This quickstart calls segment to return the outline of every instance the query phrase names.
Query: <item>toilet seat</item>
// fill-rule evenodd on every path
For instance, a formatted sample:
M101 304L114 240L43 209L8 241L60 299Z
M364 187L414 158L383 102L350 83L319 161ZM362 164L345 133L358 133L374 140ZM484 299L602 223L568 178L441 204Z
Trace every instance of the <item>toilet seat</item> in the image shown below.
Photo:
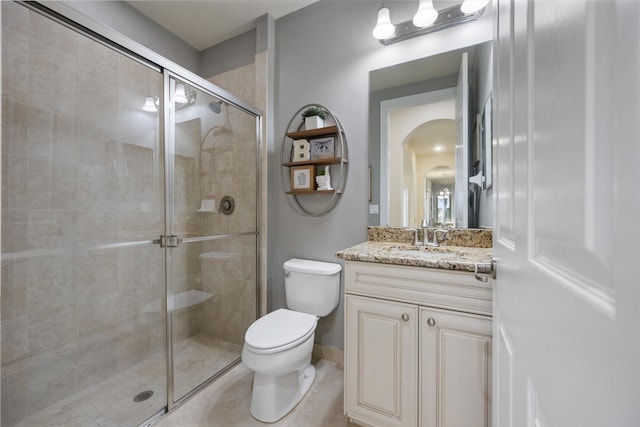
M314 332L317 321L317 317L314 315L283 309L279 309L264 316L253 323L248 329L245 335L245 344L250 351L259 354L267 354L279 352L294 347L309 338Z

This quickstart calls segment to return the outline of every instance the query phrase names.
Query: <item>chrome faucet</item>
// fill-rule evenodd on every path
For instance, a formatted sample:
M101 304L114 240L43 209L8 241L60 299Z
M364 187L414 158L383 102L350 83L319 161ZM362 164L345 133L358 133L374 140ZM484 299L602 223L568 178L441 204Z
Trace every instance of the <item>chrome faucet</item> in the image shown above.
M426 219L423 219L422 224L422 237L423 237L422 241L422 245L428 245L428 236L427 231L428 225Z
M426 244L429 246L436 247L440 246L439 245L437 237L437 228L433 228L432 230L433 236L432 242Z
M419 246L420 244L420 242L418 236L418 229L415 229L414 232L414 240L413 245L415 246Z

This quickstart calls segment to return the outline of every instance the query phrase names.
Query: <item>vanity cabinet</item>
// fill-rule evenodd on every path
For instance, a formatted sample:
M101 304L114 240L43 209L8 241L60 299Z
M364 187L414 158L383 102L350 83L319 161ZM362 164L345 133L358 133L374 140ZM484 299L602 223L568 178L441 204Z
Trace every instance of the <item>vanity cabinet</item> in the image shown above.
M345 271L345 413L355 422L366 426L475 427L487 427L491 425L491 374L492 292L490 284L475 281L473 274L443 270L360 262L347 261Z
M418 349L417 335L418 327L418 307L414 305L356 296L347 295L345 299L346 307L347 348L345 347L346 364L345 369L345 394L347 415L355 419L382 426L416 426L418 400L417 402L418 379L417 375Z

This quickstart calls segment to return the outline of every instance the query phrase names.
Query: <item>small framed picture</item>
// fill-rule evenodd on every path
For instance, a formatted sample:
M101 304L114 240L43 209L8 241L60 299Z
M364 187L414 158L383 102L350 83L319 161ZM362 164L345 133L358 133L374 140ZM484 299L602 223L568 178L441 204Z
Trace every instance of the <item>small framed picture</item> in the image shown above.
M315 175L315 165L305 165L303 166L295 166L290 168L291 180L291 191L314 191Z
M313 139L309 141L310 145L310 152L311 160L331 158L335 157L335 137L324 137L322 138Z

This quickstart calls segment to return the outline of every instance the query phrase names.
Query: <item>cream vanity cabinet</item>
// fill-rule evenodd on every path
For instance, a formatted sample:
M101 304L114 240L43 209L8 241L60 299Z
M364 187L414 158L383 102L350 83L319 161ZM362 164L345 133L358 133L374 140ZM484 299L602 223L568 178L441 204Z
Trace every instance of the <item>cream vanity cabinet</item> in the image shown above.
M472 273L445 270L352 261L347 261L345 271L345 413L355 422L366 426L475 427L487 427L491 425L491 376L492 292L490 283L477 282Z

